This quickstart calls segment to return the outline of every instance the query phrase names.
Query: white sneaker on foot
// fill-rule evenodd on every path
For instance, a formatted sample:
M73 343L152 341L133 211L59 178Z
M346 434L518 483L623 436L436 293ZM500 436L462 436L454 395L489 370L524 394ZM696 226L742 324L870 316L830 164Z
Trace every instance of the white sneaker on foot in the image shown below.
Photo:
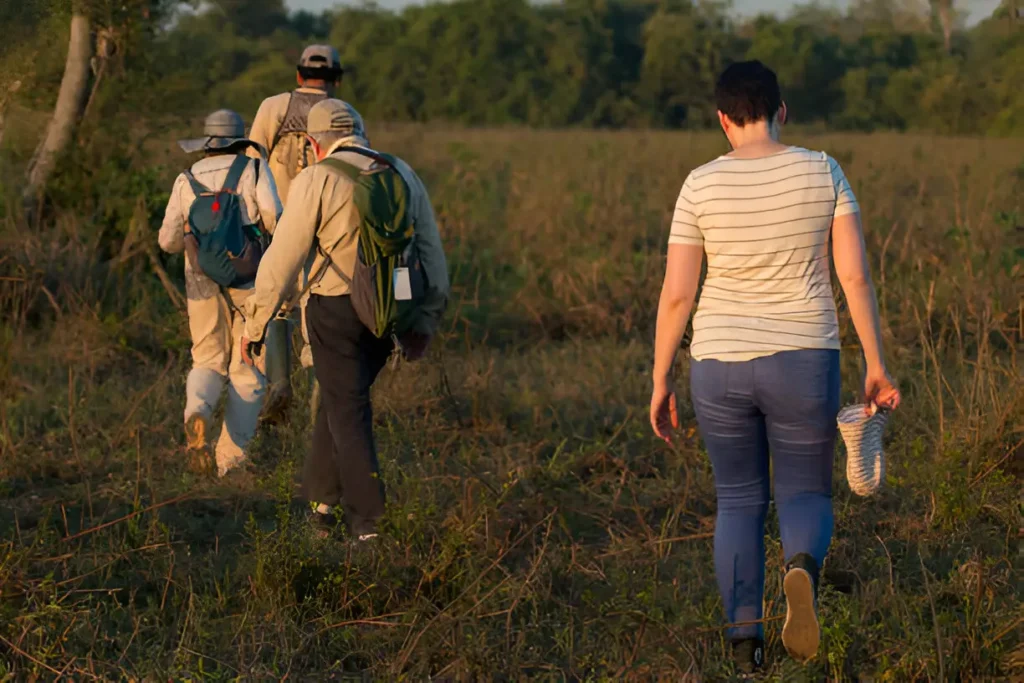
M815 560L804 552L793 558L788 565L783 584L787 605L786 619L782 633L782 641L789 655L796 661L805 662L816 656L820 643L820 627L816 611L816 582L817 568Z

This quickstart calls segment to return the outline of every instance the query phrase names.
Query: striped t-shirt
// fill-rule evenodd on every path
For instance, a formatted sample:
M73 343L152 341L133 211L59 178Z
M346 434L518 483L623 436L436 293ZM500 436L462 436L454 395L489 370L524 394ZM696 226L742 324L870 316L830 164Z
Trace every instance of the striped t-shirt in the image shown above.
M669 244L703 245L707 256L707 272L694 321L691 356L697 360L745 361L786 350L839 348L838 325L830 278L829 241L832 218L860 211L854 194L838 163L826 154L793 147L766 157L750 159L721 157L693 171L685 181L676 205Z

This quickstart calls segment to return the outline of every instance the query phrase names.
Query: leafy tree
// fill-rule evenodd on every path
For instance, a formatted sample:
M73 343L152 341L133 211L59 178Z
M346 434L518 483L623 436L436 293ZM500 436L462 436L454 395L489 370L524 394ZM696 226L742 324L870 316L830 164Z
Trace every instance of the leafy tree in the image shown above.
M287 12L284 5L284 0L205 0L209 7L206 13L207 18L215 21L222 26L229 24L234 26L238 34L247 37L259 37L269 35L287 22Z
M726 62L737 55L726 17L714 6L702 12L685 3L676 3L674 8L662 6L646 23L644 34L644 59L638 89L642 102L652 114L652 124L668 126L708 126L714 121L714 108L709 101L707 94L713 90L715 79Z

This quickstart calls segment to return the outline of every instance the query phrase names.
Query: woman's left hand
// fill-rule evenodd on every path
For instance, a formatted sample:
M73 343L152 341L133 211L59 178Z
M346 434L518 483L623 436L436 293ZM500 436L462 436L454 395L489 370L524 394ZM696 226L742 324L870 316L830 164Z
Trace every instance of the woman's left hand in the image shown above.
M672 430L678 429L679 425L676 396L671 382L660 382L655 384L651 399L650 416L651 424L655 434L667 443L671 443Z

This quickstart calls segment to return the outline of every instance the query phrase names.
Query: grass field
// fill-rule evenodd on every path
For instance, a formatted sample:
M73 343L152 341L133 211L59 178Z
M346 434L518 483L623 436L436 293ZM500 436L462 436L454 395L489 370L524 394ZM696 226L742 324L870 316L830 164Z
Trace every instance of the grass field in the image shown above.
M301 401L287 427L264 430L254 449L252 470L215 482L196 480L183 468L181 414L189 344L185 319L170 302L139 246L156 235L137 232L112 256L88 216L64 211L29 230L9 218L0 230L0 654L1 680L347 680L730 680L710 553L715 503L711 472L683 395L684 439L671 448L653 438L647 419L654 318L671 209L686 172L724 150L720 136L709 134L423 130L400 128L377 133L373 142L408 159L423 175L436 201L455 289L442 339L426 362L384 372L375 389L377 435L390 499L385 544L376 556L310 538L293 482L309 443L309 416ZM889 485L877 499L857 499L846 489L841 448L836 461L836 534L822 586L823 648L807 668L788 662L780 643L781 550L775 536L768 541L768 678L776 680L1007 680L1024 676L1020 537L1024 406L1020 361L1024 267L1024 141L828 135L792 140L831 153L841 161L861 201L892 371L904 390L904 405L888 430ZM842 313L844 401L855 400L859 352L848 316ZM183 158L158 171L167 188ZM297 371L296 389L306 392L309 378ZM171 260L167 269L180 280L181 260Z

